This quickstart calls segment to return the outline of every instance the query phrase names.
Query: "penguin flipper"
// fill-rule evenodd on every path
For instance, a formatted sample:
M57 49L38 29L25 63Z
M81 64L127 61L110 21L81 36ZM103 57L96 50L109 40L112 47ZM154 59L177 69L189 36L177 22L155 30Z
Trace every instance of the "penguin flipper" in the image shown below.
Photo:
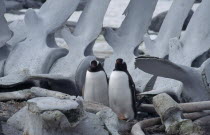
M127 70L126 73L128 76L130 89L131 91L132 96L131 94L132 98L132 101L133 105L132 103L133 107L132 105L134 113L134 118L135 118L137 114L136 107L136 101L137 103L136 95L137 91L135 85L135 84L129 72ZM127 66L126 63L125 66Z
M157 76L161 76L162 77L174 79L182 82L186 81L191 73L192 69L194 71L195 69L188 67L180 65L178 65L167 60L162 59L154 57L140 57L136 58L135 66L147 73Z

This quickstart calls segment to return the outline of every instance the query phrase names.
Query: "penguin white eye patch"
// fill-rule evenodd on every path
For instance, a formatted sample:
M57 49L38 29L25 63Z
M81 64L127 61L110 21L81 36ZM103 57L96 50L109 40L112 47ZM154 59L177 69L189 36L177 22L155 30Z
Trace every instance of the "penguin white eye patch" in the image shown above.
M97 66L99 65L99 61L95 60L91 61L90 64L91 65L94 63L92 62L96 62Z

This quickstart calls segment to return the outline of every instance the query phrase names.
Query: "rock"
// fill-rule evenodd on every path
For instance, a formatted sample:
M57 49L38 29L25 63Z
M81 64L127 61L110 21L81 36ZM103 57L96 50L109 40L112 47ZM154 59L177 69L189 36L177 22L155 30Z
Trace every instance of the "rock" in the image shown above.
M72 135L99 135L100 132L100 135L109 135L108 131L104 129L107 129L104 127L104 123L101 121L97 115L90 113L86 113L87 117L79 123L76 127L69 130L69 133L70 131Z
M0 122L0 135L23 135L23 132L19 130L18 130L15 128L11 126L4 122ZM1 131L1 127L2 125L2 129Z
M0 102L0 121L5 121L5 122L12 116L17 112L23 107L27 104L24 102L20 102L22 103L11 101L7 101L9 102Z
M91 113L95 113L95 114L103 110L105 110L110 109L110 108L101 104L93 102L88 101L84 101L83 104L86 111Z
M109 132L110 133L113 135L120 135L118 132L120 124L118 120L118 118L116 114L110 109L105 109L101 111L97 113L97 114L104 123L106 127L106 128Z
M84 113L82 104L78 98L75 102L75 100L67 99L60 99L49 97L45 97L47 98L35 98L27 101L28 106L22 109L8 120L8 124L9 124L17 129L21 130L22 129L27 135L27 133L31 135L44 134L49 134L53 135L50 133L52 132L56 134L63 134L67 133L67 128L68 130L71 128L77 126L84 117Z
M151 30L155 32L159 32L160 29L164 19L165 19L166 15L167 15L168 11L164 11L166 12L163 12L159 14L153 18L150 27L149 25L149 30ZM187 27L194 12L192 11L194 10L190 10L190 11L187 18L186 19L183 26L182 30L186 30Z
M195 121L193 122L197 125L198 125L204 130L205 134L205 135L209 135L210 133L210 128L209 130L210 124L210 116L206 116L204 117L203 117L199 119L198 119Z
M99 115L87 112L84 112L82 103L80 98L60 99L48 97L43 98L35 98L28 101L28 106L21 109L21 110L10 118L7 123L12 126L16 129L24 131L25 134L35 135L39 134L46 135L59 135L57 134L69 135L70 132L72 135L76 135L80 134L85 135L98 135L100 132L100 135L108 135L107 126L112 133L115 126L112 119L116 117L111 117L115 114L110 110L104 113L101 112ZM109 116L107 117L101 117L103 116ZM76 99L72 101L71 99ZM106 127L103 126L106 125Z
M27 112L27 107L23 107L22 109L13 115L13 116L8 119L7 124L8 124L19 130L23 130L25 126L26 118L25 116Z

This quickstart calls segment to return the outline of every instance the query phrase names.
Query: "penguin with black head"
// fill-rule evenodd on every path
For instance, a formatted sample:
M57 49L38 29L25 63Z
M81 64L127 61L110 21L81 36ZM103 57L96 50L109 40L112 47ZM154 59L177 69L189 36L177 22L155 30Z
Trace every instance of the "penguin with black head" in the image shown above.
M107 76L100 62L93 60L92 62L91 60L90 66L86 73L85 85L84 86L83 96L85 101L89 101L101 103L107 106L109 105L108 94L108 81Z
M112 72L110 76L109 85L109 104L113 111L117 114L120 119L124 119L131 120L135 118L136 116L136 102L135 98L136 90L135 85L132 78L127 69L127 66L123 59L119 58L120 59L117 59L115 64L115 68Z

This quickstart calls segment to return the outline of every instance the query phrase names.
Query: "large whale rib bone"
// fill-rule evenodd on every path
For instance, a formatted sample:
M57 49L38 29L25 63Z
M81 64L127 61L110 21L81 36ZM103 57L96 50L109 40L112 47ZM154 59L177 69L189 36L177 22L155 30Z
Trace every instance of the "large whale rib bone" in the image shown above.
M173 63L181 64L187 66L191 66L192 63L196 58L204 53L209 50L210 46L210 35L209 37L210 31L210 26L209 28L210 22L210 18L208 14L205 14L209 12L210 12L209 5L210 7L210 1L208 0L203 0L201 4L193 15L191 20L184 35L184 36L181 37L180 41L177 39L173 39L171 42L169 56L169 60L175 62Z
M64 39L69 46L69 54L64 57L58 60L52 67L49 74L38 75L34 76L37 79L45 79L49 81L50 86L54 89L73 95L81 94L81 92L76 91L72 93L71 89L76 90L76 85L80 85L77 88L82 88L83 80L79 80L85 77L83 75L87 74L86 73L86 69L88 68L89 64L93 59L94 58L90 57L85 58L84 52L88 45L92 42L98 37L101 32L104 17L108 7L110 0L90 0L87 4L79 19L73 32L71 32L68 28L64 27L61 31L61 33ZM75 85L75 79L77 83L80 83ZM63 83L61 82L66 81L67 83Z
M4 14L6 11L5 4L3 0L1 0L0 3L0 25L1 23L0 28L0 48L4 46L7 41L12 37L12 33L9 28L6 20L4 16Z
M26 40L17 44L13 49L10 54L5 64L4 73L4 77L0 78L0 87L9 87L9 85L13 85L18 84L27 80L27 76L24 75L25 71L27 71L27 75L34 74L48 73L50 68L55 61L64 56L68 54L68 50L59 48L51 48L47 45L47 41L49 34L51 37L51 33L53 33L64 24L69 17L75 10L79 2L76 0L64 0L60 1L54 0L48 0L40 9L37 13L34 10L30 9L27 11L24 20L26 25L27 33ZM20 77L16 77L17 74Z
M9 54L10 50L8 46L7 47L6 43L12 36L12 33L9 28L6 20L4 16L4 14L6 11L5 4L3 0L1 0L0 3L0 78L3 74L3 72L5 61Z
M186 1L180 0L175 0L172 5L169 11L164 20L157 38L153 41L150 39L149 35L145 36L145 38L146 54L147 54L151 56L159 57L160 58L164 58L168 55L169 51L169 41L171 38L178 37L180 36L184 22L188 15L188 14L192 7L195 1L196 0L190 0Z
M142 42L144 35L147 31L152 18L153 13L155 9L157 2L157 0L131 0L126 10L126 16L120 27L116 31L111 28L109 28L105 29L105 33L104 35L105 39L108 43L113 49L114 53L111 57L106 59L104 64L104 68L109 76L111 72L114 68L114 64L116 59L119 58L123 58L126 63L127 63L128 67L128 69L134 79L135 82L142 82L146 79L144 78L143 80L139 81L142 78L138 77L139 73L138 74L139 71L134 69L133 62L135 61L135 57L134 52L135 48Z
M185 34L181 39L180 41L176 38L170 40L169 43L169 60L176 64L180 64L186 66L191 67L192 63L196 58L209 50L210 46L209 47L210 40L210 36L208 36L208 35L210 31L209 27L210 23L210 17L205 13L210 11L208 7L210 5L210 1L206 0L204 0L200 6L198 8L194 14L188 26ZM182 85L183 84L178 81L172 79L168 79L160 77L158 77L154 86L153 89L157 90L155 91L151 91L157 93L167 92L171 91L177 93L176 95L180 95L182 93L183 89ZM199 66L196 67L200 67L200 64ZM206 60L205 58L204 61Z
M87 4L73 32L71 33L68 29L64 29L62 33L64 39L67 43L69 45L70 51L69 49L69 54L61 59L59 59L51 69L50 74L60 74L65 75L70 77L74 77L75 75L76 70L81 60L85 58L84 53L85 50L88 45L98 37L101 31L103 23L103 20L109 4L111 0L90 0Z
M210 89L206 82L207 82L207 79L203 77L204 75L208 78L210 78L210 74L206 73L206 69L210 68L210 59L208 59L199 69L176 64L171 62L167 60L162 59L153 57L138 57L136 60L135 65L140 69L148 73L166 78L169 78L177 80L183 83L183 87L181 92L177 91L172 90L174 89L169 89L165 91L160 89L159 91L155 91L155 90L143 93L141 94L157 94L161 93L166 92L169 94L174 94L178 97L181 95L184 101L195 101L193 102L200 101L206 101L210 99Z

